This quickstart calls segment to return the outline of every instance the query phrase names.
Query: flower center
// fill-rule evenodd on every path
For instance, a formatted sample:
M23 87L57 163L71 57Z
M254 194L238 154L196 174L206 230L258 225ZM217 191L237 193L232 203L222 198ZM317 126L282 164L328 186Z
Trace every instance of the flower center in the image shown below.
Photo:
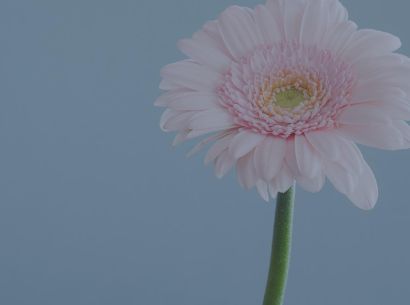
M293 135L300 135L310 131L325 128L332 128L336 126L336 119L341 110L348 105L355 82L355 76L350 66L330 51L304 45L297 42L288 42L284 41L273 46L259 47L250 54L233 63L230 69L226 72L225 79L217 89L221 104L235 117L236 124L259 134L279 136L285 139Z
M295 88L289 88L291 89L286 89L276 94L273 98L272 102L276 103L279 106L285 108L294 108L302 103L305 99L304 93L302 91Z
M278 73L278 78L274 80L266 80L260 89L259 92L258 104L262 112L269 116L282 115L286 114L289 116L293 116L301 113L305 108L311 108L313 104L317 103L316 97L317 91L314 87L311 81L305 79L305 77L283 70Z

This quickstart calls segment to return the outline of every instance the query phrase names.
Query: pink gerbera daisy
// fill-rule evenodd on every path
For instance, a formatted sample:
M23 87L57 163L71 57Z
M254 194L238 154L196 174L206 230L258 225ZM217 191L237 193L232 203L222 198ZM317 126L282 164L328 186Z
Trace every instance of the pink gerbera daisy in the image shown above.
M206 156L206 162L214 162L217 177L221 177L235 166L240 184L247 188L256 187L265 200L289 189L295 181L307 191L316 192L321 190L327 177L337 190L346 195L354 204L363 209L372 209L377 201L378 191L376 179L355 143L390 150L410 148L410 128L405 121L410 119L410 59L394 52L401 46L400 40L390 34L373 30L359 30L354 22L349 21L346 9L336 0L270 0L264 5L258 5L255 9L233 6L226 9L217 20L210 21L190 39L181 40L178 47L190 58L167 66L161 72L163 80L159 88L168 91L156 101L156 105L167 107L161 119L161 128L166 131L178 131L175 143L212 133L210 137L202 141L194 148L194 152L213 142Z

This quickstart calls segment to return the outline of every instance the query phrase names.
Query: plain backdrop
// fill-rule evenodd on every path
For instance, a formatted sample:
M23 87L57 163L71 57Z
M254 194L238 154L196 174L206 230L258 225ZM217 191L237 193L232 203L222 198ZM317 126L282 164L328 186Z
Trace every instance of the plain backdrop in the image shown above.
M184 157L191 144L176 149L171 147L173 135L161 133L158 124L162 110L152 106L159 93L159 70L164 65L184 58L175 46L178 39L188 37L206 21L215 18L225 7L235 4L254 7L258 0L161 0L0 0L0 305L259 305L262 301L268 266L275 203L263 203L255 191L241 190L233 173L221 180L215 179L212 168L203 166L203 154L190 159ZM370 212L360 211L328 184L320 194L310 194L298 189L295 216L293 255L285 305L376 305L407 304L409 296L410 252L410 151L392 152L363 149L365 156L374 170L380 186L380 197L376 209ZM351 16L362 28L374 28L394 33L403 40L402 53L410 55L409 2L402 0L344 0Z

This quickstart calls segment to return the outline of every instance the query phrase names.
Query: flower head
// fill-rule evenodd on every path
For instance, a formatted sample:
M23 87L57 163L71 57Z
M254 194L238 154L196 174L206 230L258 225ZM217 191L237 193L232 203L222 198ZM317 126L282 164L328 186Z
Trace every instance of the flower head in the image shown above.
M354 22L348 19L347 11L338 0L269 0L265 5L258 5L255 9L233 6L226 9L217 19L208 23L190 39L181 40L178 47L190 58L167 66L163 70L160 88L167 91L156 101L156 105L167 108L161 119L161 128L166 131L178 131L175 144L207 134L212 134L194 148L193 153L212 143L204 161L214 163L217 177L222 177L235 165L240 184L247 188L256 187L265 200L287 190L295 181L306 190L313 192L320 191L327 179L361 209L372 209L377 201L378 191L376 180L355 143L390 150L410 148L410 128L405 121L410 119L410 59L394 52L401 46L400 40L390 34L373 30L359 30Z

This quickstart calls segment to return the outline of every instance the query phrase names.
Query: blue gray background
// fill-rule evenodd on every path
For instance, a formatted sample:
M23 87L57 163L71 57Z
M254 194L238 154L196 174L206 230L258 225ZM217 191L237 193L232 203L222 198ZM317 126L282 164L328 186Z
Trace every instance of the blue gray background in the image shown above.
M132 0L0 0L0 305L109 305L113 304L160 305L242 305L261 304L265 284L271 239L274 204L263 203L256 193L242 190L232 174L220 181L213 177L212 169L203 165L201 156L186 160L187 145L177 149L171 148L172 135L162 133L158 126L161 110L151 105L158 95L159 71L163 65L184 58L175 47L176 40L189 36L207 20L215 18L222 9L233 4L255 6L259 0L174 0L170 1ZM365 156L375 171L380 187L380 200L373 212L361 212L329 185L319 194L311 194L298 190L295 220L293 256L285 305L364 305L407 304L409 298L410 152L388 152L364 149ZM403 53L410 55L409 4L403 0L344 0L351 16L362 27L376 28L397 34L403 41Z

